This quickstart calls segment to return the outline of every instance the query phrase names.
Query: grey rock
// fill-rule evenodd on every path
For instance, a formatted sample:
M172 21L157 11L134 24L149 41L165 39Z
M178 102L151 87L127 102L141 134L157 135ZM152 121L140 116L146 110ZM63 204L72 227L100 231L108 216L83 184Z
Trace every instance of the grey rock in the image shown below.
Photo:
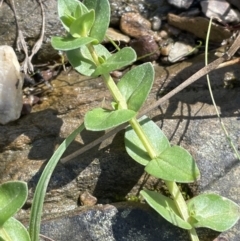
M43 222L41 226L41 234L51 238L54 240L63 241L69 240L76 241L82 240L87 241L185 241L189 239L187 232L176 227L167 222L153 210L147 206L142 204L129 202L127 203L118 203L111 205L100 205L81 211L76 212L73 214L63 216L53 220ZM204 229L200 230L200 239L206 241L210 241L217 236L217 233Z
M166 16L169 11L172 10L172 6L168 4L167 0L143 0L139 1L139 0L124 1L110 0L111 12L112 13L111 20L111 25L116 26L118 27L122 15L129 12L139 13L139 14L147 19L149 19L155 16Z
M193 2L193 0L180 0L182 1L176 0L168 0L168 3L178 8L187 9L190 7Z
M0 46L0 124L5 124L11 121L13 121L19 118L21 113L23 103L22 98L22 91L23 79L20 72L20 66L15 53L11 46Z
M238 10L234 9L232 9L230 5L227 1L223 0L209 0L207 1L201 1L202 12L209 18L217 19L218 21L226 24L227 23L236 23L240 22L240 13Z
M30 53L32 48L39 36L42 25L42 18L41 14L40 7L37 1L25 0L14 0L15 5L16 9L17 18L19 22L19 29L23 32L23 36L27 43ZM52 60L59 58L57 52L52 48L50 44L50 40L51 36L55 36L63 35L65 31L61 25L60 21L58 20L57 9L57 0L53 0L44 5L44 9L46 17L46 25L43 42L41 49L35 56L35 60L38 59L38 62L44 62L49 61L49 57L50 55ZM16 23L13 12L9 4L5 0L1 6L0 17L1 21L0 26L0 42L6 44L15 48L15 42L17 38L17 32ZM21 53L17 53L20 61L24 60L24 55L21 51Z

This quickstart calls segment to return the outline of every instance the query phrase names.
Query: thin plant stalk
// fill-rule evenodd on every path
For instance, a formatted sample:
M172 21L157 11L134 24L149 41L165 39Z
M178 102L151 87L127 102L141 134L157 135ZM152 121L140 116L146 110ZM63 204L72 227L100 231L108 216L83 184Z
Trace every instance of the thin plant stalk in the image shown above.
M240 161L240 155L237 149L232 141L231 137L230 137L228 132L221 117L217 107L216 104L213 94L212 90L211 85L210 79L208 74L206 75L208 86L208 87L211 98L213 104L217 115L222 129L223 130L226 137L235 154L235 155ZM211 18L209 23L208 30L206 38L205 58L205 66L209 65L208 64L208 46L210 33L212 21L212 18Z

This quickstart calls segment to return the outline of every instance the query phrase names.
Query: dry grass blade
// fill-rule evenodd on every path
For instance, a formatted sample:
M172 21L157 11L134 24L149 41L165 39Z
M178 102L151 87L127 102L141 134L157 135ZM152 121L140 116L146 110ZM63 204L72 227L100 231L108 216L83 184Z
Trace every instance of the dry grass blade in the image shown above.
M32 58L38 51L41 47L43 40L45 28L45 12L43 6L42 0L38 0L39 5L40 5L42 17L42 25L41 32L39 38L33 47L31 51L31 55L29 57L28 52L28 50L27 45L22 32L20 29L15 6L14 0L10 0L9 2L12 9L14 13L14 15L16 22L17 30L18 34L16 43L18 51L23 51L25 55L25 58L22 64L22 68L24 72L24 73L31 72L31 73L35 71L34 70L32 63ZM3 1L4 0L1 0L0 5L0 7Z

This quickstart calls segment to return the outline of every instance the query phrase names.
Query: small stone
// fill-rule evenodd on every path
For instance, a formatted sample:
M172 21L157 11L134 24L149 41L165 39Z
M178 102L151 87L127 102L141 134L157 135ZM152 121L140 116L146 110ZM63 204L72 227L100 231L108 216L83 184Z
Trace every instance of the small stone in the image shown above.
M106 43L110 42L108 38L109 38L114 41L117 42L129 43L130 39L130 37L125 35L118 31L112 28L108 28L106 34L107 37L105 37L104 42Z
M168 57L168 59L170 63L174 63L185 58L187 56L191 54L195 53L194 48L190 45L186 43L182 42L175 42L170 51Z
M6 124L11 121L17 120L20 116L23 104L22 97L22 91L23 79L20 72L20 66L15 53L11 46L0 46L0 124Z
M146 55L149 55L139 60L143 61L141 62L153 61L158 59L160 55L160 52L158 44L157 44L152 36L146 35L148 36L143 36L137 39L135 39L130 41L130 46L136 51L138 58L140 58Z
M154 31L158 31L161 27L161 22L162 24L161 18L157 17L159 16L155 16L150 19L150 20L152 24L152 30Z
M159 36L163 39L167 39L169 36L168 32L166 30L162 30L159 32Z
M164 56L168 56L170 52L173 47L174 43L172 42L165 41L167 42L162 44L161 43L161 48L160 52L161 50L161 55Z
M225 24L228 23L236 23L240 22L240 13L238 10L234 9L232 9L229 3L224 0L214 0L208 1L210 0L206 1L203 1L200 3L202 8L202 12L209 18L217 19L217 21L218 21Z
M142 36L150 35L154 35L154 33L151 29L151 22L144 18L138 13L129 12L122 15L120 23L120 28L122 32L129 36L134 38L138 38Z
M175 0L168 0L168 3L178 8L184 9L188 9L191 5L193 2L193 0L181 0L183 1Z
M81 205L86 206L94 206L97 202L97 198L90 194L88 191L84 191L80 196L80 201Z

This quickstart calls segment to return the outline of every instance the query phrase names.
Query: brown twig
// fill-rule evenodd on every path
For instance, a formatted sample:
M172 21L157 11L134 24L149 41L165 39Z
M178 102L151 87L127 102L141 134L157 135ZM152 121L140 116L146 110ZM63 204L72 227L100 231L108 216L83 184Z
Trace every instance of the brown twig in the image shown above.
M31 51L31 55L29 57L28 52L28 50L27 45L22 32L20 29L15 6L14 0L9 0L10 5L14 13L14 15L16 23L18 36L17 37L16 45L19 52L20 52L22 49L25 55L25 58L22 64L22 68L25 74L28 72L34 72L34 70L33 66L31 62L32 61L32 57L37 53L40 48L42 44L44 35L45 27L45 12L43 7L42 0L38 0L38 2L41 8L42 20L42 26L40 36L39 38L33 47ZM2 4L3 0L1 0L0 4Z
M42 234L39 234L39 236L46 240L52 241L56 241Z
M19 52L20 52L22 49L25 55L25 59L28 59L28 53L27 46L25 41L21 30L20 29L16 11L14 0L9 0L10 7L12 8L14 14L15 22L16 20L17 36L16 45Z
M31 56L30 54L29 58L27 54L26 56L22 66L23 68L24 73L30 72L34 72L34 69L32 63L32 58L38 51L41 47L43 40L45 28L45 12L43 7L42 0L38 0L38 2L41 8L42 20L42 25L41 32L39 38L33 47L31 51Z
M240 35L239 33L237 37L235 40L232 45L226 53L221 57L212 62L198 71L193 75L177 87L164 96L154 103L149 106L147 106L144 110L139 113L139 117L143 116L144 115L165 102L166 101L188 86L193 83L200 78L217 68L225 61L230 59L236 52L240 46ZM81 154L95 146L126 127L129 123L125 123L108 132L94 141L86 145L79 150L64 158L60 159L61 163L63 163L63 164Z

